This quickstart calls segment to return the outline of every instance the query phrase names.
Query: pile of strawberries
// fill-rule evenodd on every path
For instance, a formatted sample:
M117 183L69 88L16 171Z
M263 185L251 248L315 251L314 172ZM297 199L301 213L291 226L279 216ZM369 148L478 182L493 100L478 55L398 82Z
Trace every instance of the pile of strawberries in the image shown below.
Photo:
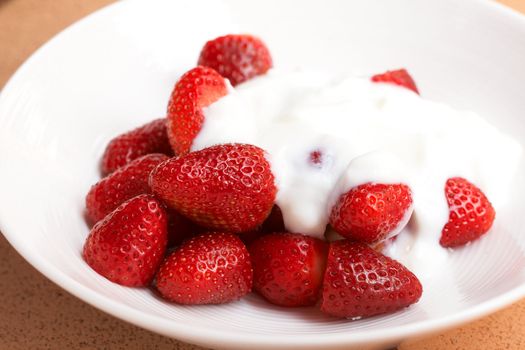
M94 270L111 281L127 286L153 286L162 297L179 304L218 304L236 300L254 290L273 304L290 307L318 305L323 312L337 317L358 318L396 311L418 301L422 293L422 287L417 277L401 264L372 248L401 230L412 210L412 192L406 184L365 183L340 196L330 215L330 226L346 239L330 242L296 233L286 232L280 210L274 203L277 191L265 151L254 145L242 144L223 144L190 153L190 148L204 121L203 109L228 93L225 77L234 86L266 72L272 65L271 53L259 39L248 35L227 35L208 42L202 50L197 67L184 74L176 84L169 102L167 118L159 119L117 137L109 143L102 160L102 171L105 177L91 188L86 198L87 216L94 225L84 245L83 258ZM450 209L449 221L443 229L440 243L445 247L457 247L478 238L491 227L495 214L484 193L463 178L452 178L445 184L444 193ZM374 82L396 84L418 92L413 80L405 69L372 76Z

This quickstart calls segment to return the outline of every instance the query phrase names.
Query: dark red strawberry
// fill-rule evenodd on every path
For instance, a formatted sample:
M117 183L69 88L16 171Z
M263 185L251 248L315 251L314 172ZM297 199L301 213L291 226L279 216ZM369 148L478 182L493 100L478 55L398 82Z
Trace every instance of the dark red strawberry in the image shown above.
M237 300L251 291L253 274L249 254L245 246L236 235L225 233L209 233L187 240L165 260L159 269L156 279L156 286L162 297L180 304L219 304Z
M176 154L184 154L189 152L194 139L200 130L204 121L204 116L202 108L208 106L227 94L227 87L224 78L213 69L206 67L197 67L192 69L183 75L176 84L171 96L168 107L167 121L168 135L171 145Z
M330 315L343 318L359 318L394 312L415 303L420 299L422 292L421 284L415 275L398 262L382 254L363 244L344 240L340 240L330 244L322 291L321 310Z
M168 159L167 155L159 154L150 154L134 160L128 164L109 175L92 186L86 198L86 204L87 214L90 220L94 223L102 219L108 214L125 201L140 194L152 193L151 192L148 182L150 172L159 164Z
M101 166L103 175L106 175L127 164L133 160L142 156L153 153L161 153L172 157L173 153L168 138L166 128L166 118L154 120L140 127L126 133L122 134L110 141L106 148L105 152L103 156Z
M172 209L168 208L167 210L168 218L168 243L170 247L175 246L181 244L185 240L198 235L206 232L207 230L201 227L194 223L190 220Z
M254 275L254 289L272 303L278 305L292 307L313 305L318 301L326 261L327 247L326 243L318 239L300 234L286 233L273 233L260 238L251 245L249 250L252 260Z
M330 217L330 223L334 229L341 235L352 240L364 242L369 244L379 242L390 236L398 234L407 222L412 212L412 197L410 188L403 184L383 184L367 183L353 188L349 191L341 196L333 208Z
M398 70L388 71L384 73L372 76L371 80L374 82L390 83L404 87L413 91L419 95L419 92L416 85L414 81L406 69L400 69Z
M83 256L88 265L100 274L113 282L128 286L146 286L151 282L165 254L167 242L167 223L166 214L160 202L150 195L140 195L125 202L93 227L84 245Z
M258 38L250 35L240 34L241 35L230 34L207 42L201 51L198 63L199 65L210 67L214 69L225 78L229 79L233 86L265 73L272 67L272 59L269 51L265 44Z
M263 150L255 146L242 144L224 144L211 147L169 160L161 164L150 174L150 185L154 193L169 206L199 225L211 229L237 233L252 230L261 224L268 216L272 208L276 194L273 175Z
M276 205L274 205L267 219L263 223L261 227L260 231L265 233L282 232L286 231L283 217L281 209Z
M445 194L449 208L449 219L443 228L440 243L443 247L455 247L460 246L477 239L488 231L491 227L495 218L495 211L488 199L480 189L464 178L457 177L448 179L445 186Z

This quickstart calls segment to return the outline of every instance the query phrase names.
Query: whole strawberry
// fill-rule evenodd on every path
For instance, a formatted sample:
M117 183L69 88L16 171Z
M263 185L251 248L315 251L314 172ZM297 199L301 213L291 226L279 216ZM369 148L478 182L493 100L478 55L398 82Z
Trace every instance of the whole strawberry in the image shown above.
M105 150L101 163L102 173L106 175L142 156L152 153L161 153L172 157L173 153L168 139L166 127L166 118L161 118L148 123L140 127L120 135L110 141Z
M420 299L422 292L421 284L415 275L398 262L385 256L366 245L345 240L340 240L330 244L322 290L321 311L336 317L347 318L360 318L393 312L415 303Z
M300 234L286 233L273 233L260 238L253 243L249 249L252 260L254 275L254 289L272 303L278 305L292 307L313 305L318 301L326 261L327 247L326 243L318 239Z
M412 211L412 197L410 188L403 184L385 184L367 183L355 187L341 196L332 209L329 220L334 230L346 238L370 244L379 242L400 232L407 223Z
M443 228L440 243L444 247L455 247L463 245L478 238L487 232L491 227L495 218L495 211L488 199L480 189L464 178L457 177L448 179L445 186L445 194L449 208L449 219Z
M224 77L230 80L231 84L234 86L250 79L256 76L266 73L272 66L272 59L269 51L265 44L258 38L250 35L242 34L230 34L207 42L201 51L198 63L199 65L213 68Z
M181 304L219 304L237 300L252 290L252 269L249 255L245 246L236 235L225 233L209 233L191 239L185 242L163 262L156 277L156 286L161 296L171 301Z
M146 286L150 284L165 254L167 242L167 223L166 214L160 202L150 195L140 195L125 202L93 227L84 245L83 252L83 257L87 264L99 274L116 283L127 286Z
M187 72L179 79L174 88L168 105L167 120L167 128L169 140L173 149L176 154L184 154L189 152L194 139L200 130L204 121L203 109L227 94L227 88L225 80L221 75L211 68L205 67L196 67Z
M384 73L372 76L371 81L376 82L389 83L404 87L413 91L419 95L419 92L415 83L413 79L410 75L406 69L400 69L398 70L388 71Z
M260 225L268 216L273 206L276 194L273 175L263 150L255 146L243 144L224 144L211 147L168 160L153 170L150 176L150 185L155 195L161 199L169 206L201 226L216 230L236 233L250 231Z
M134 160L128 164L109 175L92 186L86 198L86 204L87 214L90 220L95 223L103 218L121 204L125 201L140 194L152 193L151 192L148 182L150 172L159 164L169 158L165 155L161 154L150 154Z

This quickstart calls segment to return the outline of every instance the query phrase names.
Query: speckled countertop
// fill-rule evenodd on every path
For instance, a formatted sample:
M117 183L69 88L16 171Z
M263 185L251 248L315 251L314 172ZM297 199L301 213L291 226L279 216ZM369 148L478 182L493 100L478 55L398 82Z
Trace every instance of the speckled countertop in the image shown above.
M0 234L0 349L164 349L197 350L202 348L190 345L143 330L105 314L72 296L48 280L21 258ZM21 63L38 47L56 33L71 23L114 0L0 0L0 88ZM505 309L468 325L426 338L407 341L401 344L397 350L432 350L525 349L525 299ZM506 4L525 13L525 0L501 0Z

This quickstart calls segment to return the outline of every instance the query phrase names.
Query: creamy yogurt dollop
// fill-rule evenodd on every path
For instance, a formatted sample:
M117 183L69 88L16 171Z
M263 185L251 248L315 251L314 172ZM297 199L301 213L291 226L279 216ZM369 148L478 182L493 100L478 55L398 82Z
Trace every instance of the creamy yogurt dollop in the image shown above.
M205 109L205 123L192 145L192 151L218 144L232 142L253 144L267 150L278 190L276 201L282 211L287 230L318 237L323 237L332 206L341 195L353 187L367 182L388 183L405 183L412 188L414 203L414 214L405 233L385 249L388 254L407 263L406 255L411 250L414 258L440 248L438 243L442 228L448 219L448 209L444 194L445 181L450 177L461 176L474 183L485 192L496 208L504 201L509 183L519 160L521 147L516 141L504 134L474 113L456 110L443 104L426 100L410 90L391 84L372 82L368 79L311 72L271 72L230 89L230 93Z

